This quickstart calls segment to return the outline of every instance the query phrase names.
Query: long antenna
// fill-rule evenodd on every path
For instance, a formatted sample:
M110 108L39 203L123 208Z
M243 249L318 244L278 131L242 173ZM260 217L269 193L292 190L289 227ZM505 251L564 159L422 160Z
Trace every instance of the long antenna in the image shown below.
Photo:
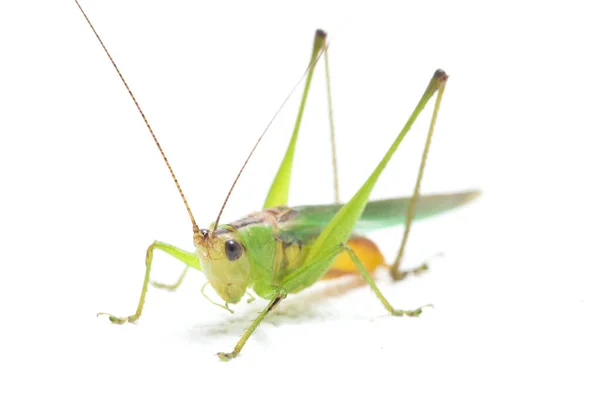
M74 0L98 40L122 81L146 125L168 169L186 208L193 226L193 233L199 233L199 229L196 223L190 208L172 168L162 148L147 119L136 99L116 64L108 50L88 17L77 0Z
M233 190L252 155L276 118L290 98L311 69L317 62L323 53L323 49L320 49L319 53L314 59L300 78L295 84L292 89L281 104L254 145L251 151L243 164L234 181L224 201L214 224L213 232L217 231L218 224L225 207ZM321 31L323 35L325 35L325 33Z

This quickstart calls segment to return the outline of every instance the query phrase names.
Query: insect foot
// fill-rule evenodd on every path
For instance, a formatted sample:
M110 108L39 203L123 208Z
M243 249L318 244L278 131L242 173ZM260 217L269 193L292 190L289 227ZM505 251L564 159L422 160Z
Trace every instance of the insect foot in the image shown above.
M414 310L394 310L392 311L392 315L397 316L402 316L417 317L421 314L423 309L427 307L429 307L433 308L433 304L428 304Z
M217 355L220 359L222 361L229 361L236 357L239 353L235 351L228 353L221 352L217 353Z
M393 268L390 271L391 276L394 281L400 281L404 279L409 275L413 275L417 276L422 274L429 270L428 263L424 263L421 265L413 269L405 271L400 271L399 269Z
M102 315L106 315L108 316L110 321L115 324L123 324L127 322L133 323L134 322L139 318L138 316L134 315L128 317L122 318L117 317L111 314L101 312L96 315L98 316Z

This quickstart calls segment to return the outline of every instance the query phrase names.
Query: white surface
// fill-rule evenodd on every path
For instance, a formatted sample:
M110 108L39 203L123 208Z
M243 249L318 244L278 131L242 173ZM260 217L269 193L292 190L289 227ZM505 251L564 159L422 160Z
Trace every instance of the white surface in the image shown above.
M366 287L338 296L319 296L322 287L289 299L254 333L238 360L220 364L214 353L229 350L264 302L239 305L233 317L208 303L199 294L203 276L193 273L177 294L150 289L143 315L138 325L114 326L94 314L102 310L125 316L135 310L142 280L145 247L156 238L190 249L192 232L181 202L144 125L91 32L73 2L4 2L0 7L0 96L1 260L0 398L191 398L276 397L463 398L598 398L599 347L598 342L598 155L598 27L592 2L573 2L559 7L550 2L457 3L453 2L357 3L343 2L224 2L211 6L195 2L86 1L82 3L132 87L165 148L199 222L211 222L249 148L307 64L314 30L321 27L330 33L333 88L343 195L347 200L369 174L412 110L435 68L443 67L450 76L422 190L426 192L481 188L485 195L471 207L416 225L406 262L413 265L442 250L428 275L392 285L382 274L380 287L395 305L407 308L434 303L419 319L390 318ZM312 88L298 147L291 198L295 204L329 202L332 198L325 91L321 67ZM235 219L261 205L292 128L299 96L295 96L256 154L231 199L223 220ZM375 189L374 197L410 194L428 121L421 117ZM154 279L168 281L177 278L181 266L163 255L155 257ZM402 230L391 230L374 235L389 259L393 256Z

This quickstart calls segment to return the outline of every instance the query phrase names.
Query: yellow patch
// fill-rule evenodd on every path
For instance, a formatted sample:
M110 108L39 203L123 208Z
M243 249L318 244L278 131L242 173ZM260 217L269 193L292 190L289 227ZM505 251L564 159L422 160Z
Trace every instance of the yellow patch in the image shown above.
M385 265L385 260L377 245L372 241L364 237L353 237L346 244L354 251L369 273L371 273L379 266ZM354 263L346 250L339 255L337 257L331 267L322 279L330 279L350 274L357 274L358 271Z

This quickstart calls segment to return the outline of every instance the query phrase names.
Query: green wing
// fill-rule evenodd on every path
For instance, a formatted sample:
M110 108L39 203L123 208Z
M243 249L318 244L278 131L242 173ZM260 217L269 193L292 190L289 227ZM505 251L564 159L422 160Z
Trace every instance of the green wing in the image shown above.
M404 223L411 197L404 197L372 201L368 203L355 226L354 232L364 233L399 225ZM339 203L329 205L315 205L292 207L297 213L295 218L282 224L280 229L300 239L317 236L344 205ZM415 212L415 219L422 219L440 214L459 207L468 203L480 195L480 191L466 191L456 193L425 195L419 197Z

